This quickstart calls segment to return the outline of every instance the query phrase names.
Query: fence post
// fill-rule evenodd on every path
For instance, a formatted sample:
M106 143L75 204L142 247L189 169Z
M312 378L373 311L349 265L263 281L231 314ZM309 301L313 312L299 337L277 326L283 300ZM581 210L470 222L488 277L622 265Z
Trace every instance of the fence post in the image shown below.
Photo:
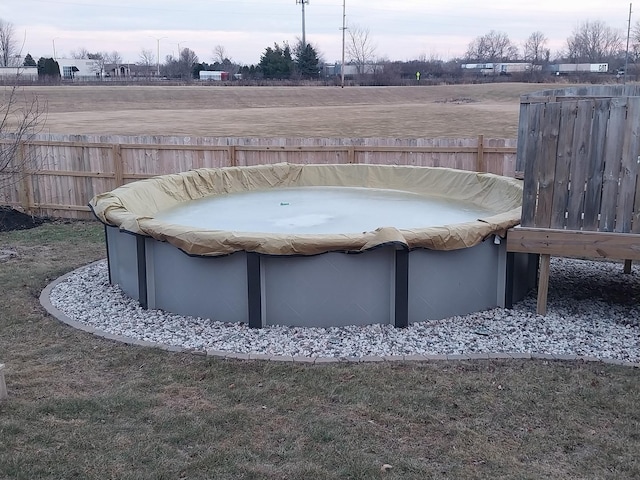
M353 164L356 163L355 156L355 149L353 146L349 146L351 147L348 147L348 157L347 161L349 164Z
M237 166L236 153L236 146L234 145L229 145L227 150L228 154L228 165L232 167L233 167Z
M479 134L477 144L477 171L482 172L486 172L487 170L484 159L484 136Z
M112 150L114 173L115 188L124 185L124 169L122 157L121 146L120 144L115 144L112 146Z

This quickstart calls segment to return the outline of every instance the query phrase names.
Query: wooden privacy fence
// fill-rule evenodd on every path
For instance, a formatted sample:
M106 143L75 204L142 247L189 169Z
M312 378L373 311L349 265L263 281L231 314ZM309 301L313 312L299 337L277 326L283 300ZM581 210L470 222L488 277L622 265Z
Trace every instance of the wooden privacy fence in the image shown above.
M521 226L509 231L507 241L507 251L541 254L540 282L538 292L538 312L545 314L550 255L633 260L640 260L640 86L621 87L588 87L543 92L522 97L518 145L518 167L524 170L524 184Z
M437 166L492 173L509 176L515 176L516 139L486 139L482 136L468 139L410 139L368 138L364 139L316 138L261 139L256 138L158 137L40 135L20 145L14 164L0 174L0 204L15 206L33 214L71 218L91 218L87 202L95 195L110 190L131 181L205 167L243 166L284 162L312 164L350 163ZM8 136L0 140L0 147L12 140Z

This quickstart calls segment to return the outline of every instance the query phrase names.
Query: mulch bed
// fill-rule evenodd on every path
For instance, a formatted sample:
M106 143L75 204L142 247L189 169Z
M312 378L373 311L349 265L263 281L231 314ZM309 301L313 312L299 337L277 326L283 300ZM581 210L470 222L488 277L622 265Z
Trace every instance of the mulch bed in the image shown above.
M35 217L18 211L10 207L4 206L0 206L0 232L5 232L15 230L21 230L34 228L49 220L41 217Z

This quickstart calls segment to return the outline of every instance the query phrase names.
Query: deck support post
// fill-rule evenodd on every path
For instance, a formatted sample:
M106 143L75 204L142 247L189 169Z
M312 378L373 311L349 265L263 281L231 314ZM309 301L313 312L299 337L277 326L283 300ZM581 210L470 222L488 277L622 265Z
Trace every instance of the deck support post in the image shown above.
M546 315L547 309L547 300L549 281L550 259L550 255L546 254L542 254L540 257L540 265L538 285L537 306L537 314L542 315Z

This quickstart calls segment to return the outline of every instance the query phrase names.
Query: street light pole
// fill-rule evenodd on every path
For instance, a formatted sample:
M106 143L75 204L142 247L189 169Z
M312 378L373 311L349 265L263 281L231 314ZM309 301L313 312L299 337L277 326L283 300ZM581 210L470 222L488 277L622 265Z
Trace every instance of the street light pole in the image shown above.
M168 38L169 37L163 36L165 37L151 37L149 38L154 38L157 42L157 76L159 79L160 75L160 40Z
M56 53L55 40L61 37L56 37L52 39L53 49L53 59L56 60Z

